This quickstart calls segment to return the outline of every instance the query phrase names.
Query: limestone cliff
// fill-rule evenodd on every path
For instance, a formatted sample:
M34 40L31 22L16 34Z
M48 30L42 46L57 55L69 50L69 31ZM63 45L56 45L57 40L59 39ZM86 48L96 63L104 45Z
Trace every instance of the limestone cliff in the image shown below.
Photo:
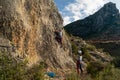
M55 36L54 31L57 29L61 28L63 25L63 21L55 5L54 4L53 0L0 0L0 51L5 51L11 53L8 55L10 55L17 60L22 60L27 59L28 61L28 65L30 66L37 63L38 62L43 61L49 65L51 67L56 67L61 68L71 66L73 63L71 56L70 58L71 51L71 47L69 42L66 36L65 37L65 33L63 30L63 45L62 49L56 40L55 41Z

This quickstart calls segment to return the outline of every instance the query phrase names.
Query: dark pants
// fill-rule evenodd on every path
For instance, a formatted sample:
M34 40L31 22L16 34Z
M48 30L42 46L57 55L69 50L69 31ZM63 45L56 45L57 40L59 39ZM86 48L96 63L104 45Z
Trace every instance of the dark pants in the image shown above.
M59 43L62 45L62 38L60 37L56 37L56 39L58 42Z
M82 64L77 62L77 73L80 74L80 70L82 74L83 73L82 66Z
M82 67L82 63L81 65L80 63L79 68L81 71L82 74L83 72Z

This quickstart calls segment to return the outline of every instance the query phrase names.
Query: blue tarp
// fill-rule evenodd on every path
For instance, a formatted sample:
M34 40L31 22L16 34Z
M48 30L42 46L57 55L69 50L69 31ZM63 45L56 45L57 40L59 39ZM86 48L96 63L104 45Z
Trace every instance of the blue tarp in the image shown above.
M55 77L55 73L53 72L48 72L46 73L49 77L54 78Z

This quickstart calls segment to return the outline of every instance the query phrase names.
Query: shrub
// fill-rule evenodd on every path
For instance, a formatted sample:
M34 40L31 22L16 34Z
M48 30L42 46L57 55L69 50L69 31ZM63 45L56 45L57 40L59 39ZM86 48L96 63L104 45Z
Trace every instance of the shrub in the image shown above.
M91 57L86 47L82 47L81 49L82 49L83 56L88 60L90 61L91 59Z
M75 43L72 43L72 53L77 54L78 50L78 49Z
M115 67L120 68L120 57L115 57L112 62L115 66Z
M96 78L99 73L104 67L104 66L101 62L95 61L94 62L90 62L87 67L87 72L91 74L91 76L95 78L95 76Z
M44 69L43 65L40 65L34 68L37 68L35 70L36 72L34 74L34 80L44 80Z
M120 69L115 68L113 65L110 64L108 65L107 66L104 70L100 72L97 78L97 80L120 80Z
M87 46L86 44L86 48L91 51L95 51L96 49L96 47L92 45L88 44Z
M0 80L25 80L24 76L25 78L25 75L24 75L26 71L25 68L26 63L24 62L20 62L18 63L14 61L16 60L12 59L13 58L9 56L5 53L0 53Z
M22 61L18 63L18 62L14 60L11 56L7 55L7 53L0 53L0 80L44 80L44 70L43 72L44 69L42 68L46 67L45 63L40 63L39 67L38 65L33 67L34 68L27 69L26 63L28 62L26 61Z
M102 48L100 48L96 50L100 51L98 52L104 52Z
M74 71L76 70L72 70L72 72L71 73L67 75L66 80L80 80L80 76Z

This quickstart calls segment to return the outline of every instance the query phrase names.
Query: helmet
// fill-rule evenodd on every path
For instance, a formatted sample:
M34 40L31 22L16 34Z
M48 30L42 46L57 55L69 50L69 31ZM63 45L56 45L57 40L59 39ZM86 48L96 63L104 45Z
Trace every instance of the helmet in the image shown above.
M81 54L83 52L80 50L78 50L78 53Z

